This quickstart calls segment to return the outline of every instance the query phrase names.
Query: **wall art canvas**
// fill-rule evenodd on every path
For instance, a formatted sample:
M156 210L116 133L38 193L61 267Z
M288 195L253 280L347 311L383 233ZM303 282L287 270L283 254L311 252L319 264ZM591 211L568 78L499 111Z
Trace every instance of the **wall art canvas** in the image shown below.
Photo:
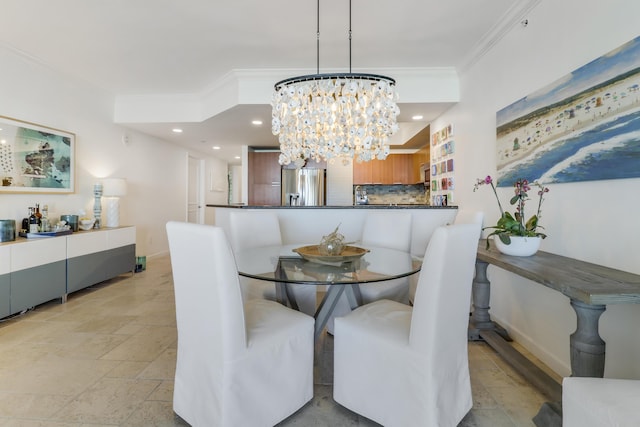
M0 192L31 193L73 193L75 179L74 175L75 169L74 161L75 143L75 135L68 132L10 118L0 116Z
M497 112L497 176L498 186L511 186L519 177L544 183L555 183L640 177L640 36L587 64L549 85L521 99Z
M454 130L453 126L450 124L433 133L431 137L432 145L430 152L430 161L432 168L432 182L430 188L431 204L437 206L445 206L454 202L453 185L453 181L455 144L453 140Z

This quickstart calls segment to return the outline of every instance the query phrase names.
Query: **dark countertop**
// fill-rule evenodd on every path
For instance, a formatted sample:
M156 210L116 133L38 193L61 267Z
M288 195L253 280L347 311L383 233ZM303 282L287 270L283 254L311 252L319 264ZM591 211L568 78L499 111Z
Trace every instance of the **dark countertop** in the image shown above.
M207 204L206 207L222 208L267 209L457 209L457 206L434 206L418 204L379 205L371 204L364 205L328 206L278 206L256 205L232 204L228 205L218 204Z

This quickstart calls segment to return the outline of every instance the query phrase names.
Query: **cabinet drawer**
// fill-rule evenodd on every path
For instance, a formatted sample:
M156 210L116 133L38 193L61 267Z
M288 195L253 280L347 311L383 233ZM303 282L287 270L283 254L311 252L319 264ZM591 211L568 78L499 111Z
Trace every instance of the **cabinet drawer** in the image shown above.
M23 243L11 245L11 271L14 272L55 262L66 260L66 246L67 238L63 236L61 237L53 237L41 238Z
M71 293L84 288L106 280L110 278L108 272L110 259L107 255L107 251L103 251L67 259L67 275L66 292Z
M10 274L0 274L0 318L1 318L11 315L10 306Z
M10 246L0 247L0 275L4 274L8 274L11 270L11 265L10 261L11 259L11 255Z
M107 252L109 260L107 267L107 275L110 277L114 277L120 274L134 271L136 259L135 256L135 245L128 245L113 249L112 249Z
M12 272L10 280L11 290L11 312L15 313L51 300L63 297L66 291L66 260L40 265L35 267ZM30 245L20 245L23 246L32 246Z
M86 232L75 233L67 237L67 258L72 258L97 252L101 252L107 249L107 231L90 231Z
M107 249L111 249L129 245L135 244L136 238L136 227L125 227L124 228L112 229L107 231Z

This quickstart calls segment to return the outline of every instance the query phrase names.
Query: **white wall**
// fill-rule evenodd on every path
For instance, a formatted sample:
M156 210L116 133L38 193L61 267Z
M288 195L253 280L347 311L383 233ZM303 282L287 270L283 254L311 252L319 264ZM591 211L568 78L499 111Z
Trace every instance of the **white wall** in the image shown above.
M327 161L326 178L326 205L331 206L350 206L354 204L353 193L353 170L352 161L345 164L339 160Z
M461 75L461 102L431 125L434 130L450 123L454 125L456 146L456 193L459 206L464 209L484 209L486 225L490 225L499 217L498 209L490 189L473 193L475 179L495 174L496 111L545 86L587 63L638 36L638 17L640 13L640 2L625 0L566 0L559 2L542 0L529 14L527 28L517 24L481 59ZM543 250L640 274L638 255L640 251L640 222L635 219L640 203L636 196L640 191L640 179L551 184L543 210L542 223L549 237L541 243ZM493 318L505 326L514 337L561 375L569 375L569 334L575 330L576 318L567 298L558 293L491 266L488 274L492 284L491 311ZM606 377L640 378L640 305L610 305L600 319L600 334L607 344ZM499 189L504 204L511 189Z
M242 165L233 165L228 169L230 169L231 183L231 192L230 203L242 203Z
M0 218L20 220L28 214L27 208L38 202L42 205L49 204L51 215L75 213L82 210L91 216L93 211L93 185L102 177L117 176L128 180L128 194L120 200L120 222L137 226L137 254L151 256L168 250L164 225L169 220L185 220L187 151L171 144L113 124L113 97L108 93L52 71L45 66L20 56L4 47L0 47L0 115L76 133L76 193L68 195L0 193ZM207 178L212 170L226 176L226 163L214 158L206 158ZM205 201L211 203L226 202L226 189L222 192L205 191ZM126 146L121 139L126 134L130 138Z

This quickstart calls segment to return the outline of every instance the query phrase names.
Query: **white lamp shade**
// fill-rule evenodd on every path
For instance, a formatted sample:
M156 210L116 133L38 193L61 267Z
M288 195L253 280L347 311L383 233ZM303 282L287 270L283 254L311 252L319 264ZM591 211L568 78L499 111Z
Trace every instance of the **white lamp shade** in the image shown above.
M127 181L123 178L109 178L102 181L103 187L103 195L110 197L119 197L127 195Z

